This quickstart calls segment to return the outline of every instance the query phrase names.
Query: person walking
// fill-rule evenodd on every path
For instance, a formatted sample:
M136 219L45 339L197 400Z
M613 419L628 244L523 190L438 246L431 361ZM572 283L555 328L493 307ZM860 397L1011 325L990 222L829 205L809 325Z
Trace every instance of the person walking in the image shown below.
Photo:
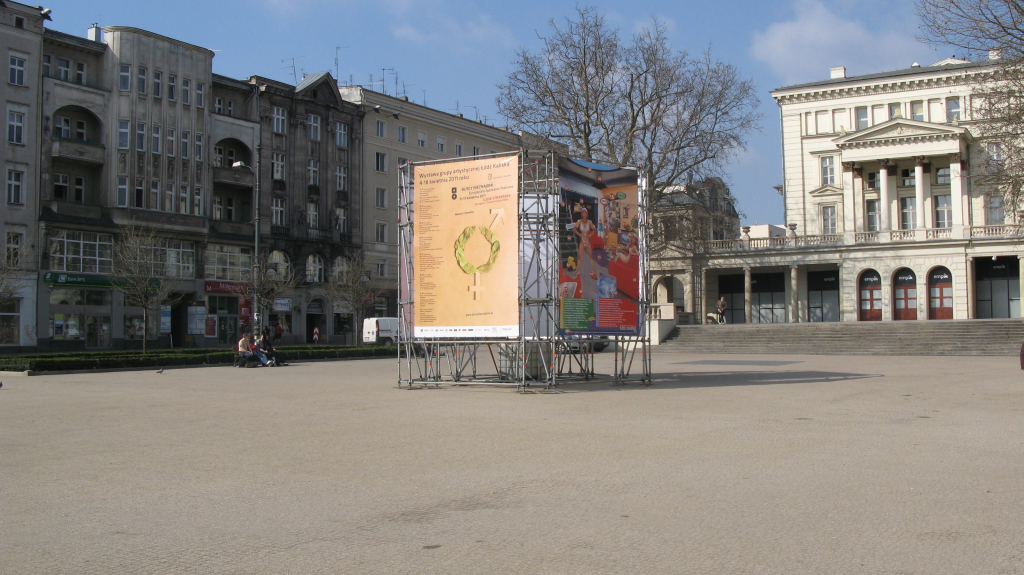
M724 324L725 322L724 314L727 308L726 298L723 295L719 300L717 304L717 316L719 324Z

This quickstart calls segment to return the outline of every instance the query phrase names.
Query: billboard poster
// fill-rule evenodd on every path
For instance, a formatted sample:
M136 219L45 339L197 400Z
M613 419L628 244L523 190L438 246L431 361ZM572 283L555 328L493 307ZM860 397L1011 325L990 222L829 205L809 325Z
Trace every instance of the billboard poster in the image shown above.
M634 170L562 158L559 164L560 209L559 214L559 332L564 335L619 335L632 336L641 334L638 313L640 256L638 230L638 172Z
M414 337L515 337L519 336L518 271L519 250L518 233L518 155L414 166L415 198L415 231L413 239Z

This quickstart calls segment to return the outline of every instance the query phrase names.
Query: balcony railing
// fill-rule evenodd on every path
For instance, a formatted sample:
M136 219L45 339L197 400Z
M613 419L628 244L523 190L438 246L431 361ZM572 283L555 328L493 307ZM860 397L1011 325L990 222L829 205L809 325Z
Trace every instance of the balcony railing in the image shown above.
M1007 237L1019 235L1018 226L1014 225L990 225L986 226L971 227L971 237Z
M851 244L866 244L936 240L949 240L975 238L1010 238L1024 235L1024 230L1015 224L956 228L929 228L875 232L857 232L845 234L831 234L762 238L718 240L708 242L708 252L732 252L840 246Z
M915 230L894 230L889 232L890 237L890 241L912 241L916 238L916 234Z
M855 243L877 243L879 240L879 232L855 232Z
M925 230L926 234L926 239L947 239L952 237L952 232L951 228L945 227L947 228L934 228Z
M333 230L328 230L312 228L306 228L306 235L308 239L315 241L326 241L328 242L333 240Z

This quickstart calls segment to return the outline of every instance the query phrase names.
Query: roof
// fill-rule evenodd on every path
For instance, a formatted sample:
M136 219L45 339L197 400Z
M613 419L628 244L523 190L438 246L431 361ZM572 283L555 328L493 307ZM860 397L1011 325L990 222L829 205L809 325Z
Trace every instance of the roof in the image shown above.
M232 78L215 73L211 75L214 82L226 85L243 90L252 91L253 85L248 82L248 80L243 80Z
M780 87L775 89L772 93L784 91L816 87L837 85L905 76L921 75L972 69L995 65L993 61L984 61L982 62L970 62L959 64L954 64L923 66L918 66L899 70L840 78L834 78L826 80Z
M81 48L99 53L103 53L107 49L107 45L101 42L97 42L89 39L46 28L43 33L45 40L54 41L70 45L74 47Z
M326 77L330 77L330 73L326 71L306 76L295 86L295 92L297 93L305 89L318 83Z

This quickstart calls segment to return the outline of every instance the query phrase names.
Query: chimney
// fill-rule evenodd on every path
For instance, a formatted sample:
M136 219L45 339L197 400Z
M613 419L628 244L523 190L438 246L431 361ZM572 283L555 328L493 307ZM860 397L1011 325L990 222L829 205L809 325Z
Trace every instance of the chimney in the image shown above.
M843 65L839 67L834 67L830 68L830 78L833 79L842 78L846 78L846 69Z
M103 34L102 29L98 27L98 23L93 23L91 27L87 31L87 39L97 42L103 42Z
M995 48L988 51L988 60L1001 60L1001 49Z

